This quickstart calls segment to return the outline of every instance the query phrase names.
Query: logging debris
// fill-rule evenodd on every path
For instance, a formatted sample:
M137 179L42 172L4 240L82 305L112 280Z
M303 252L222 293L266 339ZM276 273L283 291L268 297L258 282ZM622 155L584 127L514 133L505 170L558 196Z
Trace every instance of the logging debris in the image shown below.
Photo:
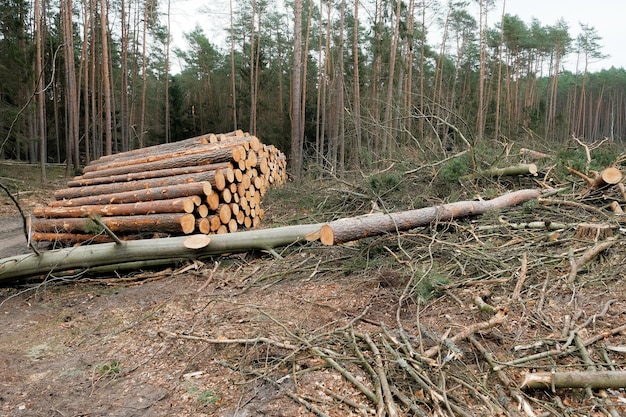
M33 242L50 241L63 244L86 243L100 243L114 240L111 232L124 241L148 237L187 235L194 233L208 234L229 233L258 227L264 215L260 200L269 187L281 184L286 180L286 156L274 146L263 144L257 137L238 130L223 134L208 134L172 143L164 144L101 157L86 166L82 174L69 181L66 188L55 191L55 201L34 209L30 235ZM93 216L98 216L98 222L93 221Z
M60 345L69 359L113 351L122 365L136 371L121 374L113 384L93 379L94 395L86 399L76 395L91 370L51 385L44 379L36 386L46 393L65 385L77 400L96 402L100 397L115 395L122 388L137 397L139 384L157 384L167 390L166 407L179 406L183 397L196 414L270 413L280 407L285 415L306 414L303 408L293 410L296 403L321 415L405 415L598 416L626 414L626 398L620 384L604 389L593 386L593 398L580 388L553 386L531 389L522 385L527 373L576 371L587 374L624 370L624 348L626 344L623 237L619 218L606 208L607 197L621 203L617 187L603 191L604 198L579 202L577 189L478 217L438 221L409 232L385 234L356 244L329 247L290 245L278 251L282 258L258 257L252 254L219 257L220 263L197 261L163 273L102 279L99 284L115 287L115 293L104 297L85 297L91 286L65 286L43 294L64 307L60 319L72 318L59 326L59 316L44 331L72 326L70 344ZM343 203L342 217L370 211L370 200L356 198L356 192L367 195L367 189L354 187L350 197L323 184L316 189L293 183L278 190L270 211L282 217L274 224L285 224L305 208L316 207L315 218L331 224ZM218 390L221 399L215 404L198 403L186 384L200 392ZM7 304L6 317L25 310L22 296ZM43 325L46 315L30 316L31 335ZM310 190L312 202L297 204L296 196L301 189ZM61 305L55 294L65 294L80 310ZM120 298L135 292L135 305L123 305ZM210 236L215 242L245 234ZM58 364L57 354L37 361ZM96 327L107 345L92 339ZM25 327L6 326L11 336ZM6 403L13 405L23 400L15 394ZM494 181L498 195L508 189ZM101 305L105 314L94 314L95 305ZM130 288L134 281L141 281L141 288ZM431 207L441 202L428 196ZM45 401L59 401L56 396L46 396ZM84 315L84 298L90 309ZM17 368L19 360L6 365ZM590 361L597 369L588 371ZM156 286L149 279L160 279Z

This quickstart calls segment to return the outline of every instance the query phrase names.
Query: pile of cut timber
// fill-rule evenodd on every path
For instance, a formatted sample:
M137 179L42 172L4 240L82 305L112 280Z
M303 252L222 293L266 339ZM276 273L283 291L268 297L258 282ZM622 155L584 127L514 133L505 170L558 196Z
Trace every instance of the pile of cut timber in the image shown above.
M112 238L102 232L104 226L121 239L134 239L146 237L198 233L226 233L258 226L262 217L261 198L269 186L280 184L286 180L286 159L284 154L272 145L265 145L256 137L239 131L223 134L209 134L173 143L164 144L102 157L85 167L82 175L68 182L68 187L55 192L56 200L43 207L35 209L31 229L31 240L36 241L70 242L109 242Z

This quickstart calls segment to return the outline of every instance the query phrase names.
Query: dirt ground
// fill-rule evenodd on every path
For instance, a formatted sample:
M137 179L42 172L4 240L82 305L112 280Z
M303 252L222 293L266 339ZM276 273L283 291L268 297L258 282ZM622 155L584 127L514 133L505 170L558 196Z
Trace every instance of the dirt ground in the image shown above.
M570 263L599 242L578 237L574 228L556 231L514 228L523 220L602 221L615 226L616 220L580 209L547 205L523 207L479 219L468 219L337 247L325 247L315 244L279 249L280 258L266 253L245 253L206 259L161 270L99 276L51 277L47 280L0 288L0 415L13 416L289 416L441 415L582 416L626 415L626 392L618 387L599 390L569 389L520 390L521 381L527 372L623 370L626 359L626 283L623 270L626 258L621 232L615 228L616 243L571 274ZM363 211L370 201L356 202L347 194L321 183L309 191L319 199L297 204L289 199L302 192L295 184L266 198L267 226L319 221L324 213ZM19 217L7 204L1 216L2 256L21 253ZM417 180L409 188L424 186Z

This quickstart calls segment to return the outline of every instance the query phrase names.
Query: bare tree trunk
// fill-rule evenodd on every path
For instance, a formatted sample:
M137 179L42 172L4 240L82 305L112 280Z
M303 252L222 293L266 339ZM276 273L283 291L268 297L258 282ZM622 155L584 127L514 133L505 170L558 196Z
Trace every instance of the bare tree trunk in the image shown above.
M230 82L231 92L232 118L233 126L233 130L236 130L238 128L237 117L237 106L236 93L235 70L235 49L233 13L233 7L232 0L229 1L230 13L230 38L231 42L230 61L231 71L230 75L231 79Z
M140 123L139 141L138 148L143 148L145 144L144 142L145 136L145 122L146 104L147 82L147 56L146 52L147 46L147 30L148 8L149 0L144 1L143 28L142 51L142 91Z
M255 87L256 83L255 47L255 15L257 11L256 8L256 0L252 0L251 7L250 50L249 64L250 68L250 78L249 82L250 94L250 109L249 130L251 134L256 134L255 130L256 118L256 105L257 101Z
M302 0L295 0L294 7L294 37L293 60L292 73L291 124L291 151L290 155L293 172L296 177L300 176L302 168L302 151L300 141L300 135L302 130L300 125L302 118L302 27Z
M69 175L73 169L77 169L80 163L78 156L78 108L76 88L76 77L74 63L74 54L72 12L72 5L71 0L62 3L62 18L63 24L66 79L66 115L67 125L66 154L67 162L66 173Z
M125 8L126 6L126 0L121 0L121 52L121 64L120 107L121 119L120 123L121 139L121 150L124 152L130 150L129 131L129 124L128 91L128 53L129 41L128 37L129 27L128 19ZM130 9L130 1L129 3L129 11Z
M36 66L35 70L36 74L35 92L37 100L37 121L39 144L40 179L42 183L46 183L46 169L47 155L46 132L45 107L45 89L43 71L43 63L42 44L45 34L42 28L42 23L43 15L41 11L41 7L40 0L35 0L34 9L35 36L36 40L36 58L35 62Z
M108 45L108 14L106 0L100 0L100 8L102 56L103 93L104 97L104 108L105 124L104 128L105 138L105 155L112 155L112 113L111 92L111 88L109 68L110 63Z
M487 0L479 0L479 73L478 104L476 124L477 124L477 140L480 141L483 139L485 123L485 87L486 65L486 32L488 27L487 24L487 9L488 7Z
M169 98L169 76L170 42L171 32L170 18L170 14L171 0L167 0L167 35L166 46L165 69L165 142L168 143L171 141L170 111Z
M357 170L360 166L360 157L362 137L361 128L360 83L359 68L359 13L359 0L354 0L354 19L353 42L352 48L353 50L354 82L353 91L353 116L355 131L355 137L352 150L352 167Z
M504 24L506 5L506 0L503 0L502 13L501 25L500 32L499 55L498 66L498 74L497 83L495 119L494 136L494 140L498 139L500 131L500 115L501 93L502 67L502 63L504 44ZM517 94L515 98L517 101Z
M88 41L91 28L91 17L88 3L84 1L83 5L84 23L83 38L83 42L81 54L81 73L79 85L83 87L83 108L84 138L85 160L86 165L90 162L90 148L89 125L90 121L89 96L90 54Z
M392 112L394 103L393 96L393 89L395 70L395 65L397 50L399 39L400 17L401 6L402 2L398 1L396 6L394 27L393 40L391 48L388 79L387 86L387 93L386 97L384 123L385 128L383 146L383 153L389 153L394 146L393 142L394 138Z
M301 114L299 140L299 149L304 149L305 122L306 118L306 105L308 64L308 53L309 49L312 15L312 9L313 1L309 1L309 7L307 17L307 26L305 38L304 50L302 56L303 65L302 76L302 87L301 110Z
M342 0L340 12L340 33L338 59L339 67L337 92L338 96L338 106L337 104L339 136L338 135L339 157L337 171L339 174L343 175L345 168L345 103L344 90L345 80L344 76L345 72L344 65L345 24L345 9L346 1Z

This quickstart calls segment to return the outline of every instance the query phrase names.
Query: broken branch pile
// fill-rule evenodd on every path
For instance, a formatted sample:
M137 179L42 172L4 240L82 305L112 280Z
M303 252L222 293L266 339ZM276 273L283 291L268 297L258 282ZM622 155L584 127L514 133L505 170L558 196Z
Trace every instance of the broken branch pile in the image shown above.
M286 180L286 157L275 146L263 144L257 137L239 131L222 134L209 134L184 140L102 157L86 166L81 175L68 182L68 187L55 192L56 201L34 210L35 218L32 222L32 240L70 243L92 241L97 233L106 228L123 239L136 239L148 234L160 236L170 235L226 233L257 227L264 213L261 207L261 197L271 185L278 185ZM112 240L106 236L98 236L97 242Z

